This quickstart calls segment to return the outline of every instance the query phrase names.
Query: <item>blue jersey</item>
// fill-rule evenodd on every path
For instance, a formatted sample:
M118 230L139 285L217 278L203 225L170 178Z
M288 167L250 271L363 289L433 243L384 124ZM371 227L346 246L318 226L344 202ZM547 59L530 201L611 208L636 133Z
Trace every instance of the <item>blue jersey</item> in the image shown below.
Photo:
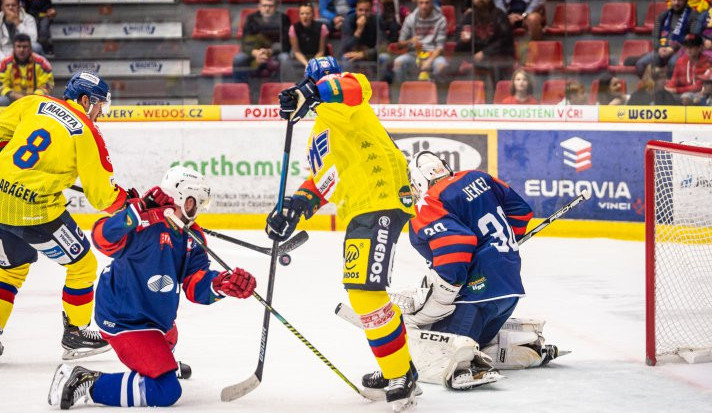
M472 170L460 172L433 185L416 205L416 217L410 220L410 239L412 244L438 274L449 283L461 287L456 303L488 301L508 297L520 297L525 295L520 276L521 262L516 241L525 234L527 225L532 216L532 210L520 196L505 183L484 172Z
M97 324L102 331L112 335L129 330L157 329L165 333L172 328L177 312L181 287L190 301L202 304L211 304L223 297L212 289L212 281L219 273L209 269L210 262L204 250L186 234L171 224L159 223L139 231L135 229L139 220L130 207L110 217L101 218L95 225L92 232L92 239L97 249L115 260L102 272L97 286L95 316ZM195 224L191 228L202 236L200 228Z

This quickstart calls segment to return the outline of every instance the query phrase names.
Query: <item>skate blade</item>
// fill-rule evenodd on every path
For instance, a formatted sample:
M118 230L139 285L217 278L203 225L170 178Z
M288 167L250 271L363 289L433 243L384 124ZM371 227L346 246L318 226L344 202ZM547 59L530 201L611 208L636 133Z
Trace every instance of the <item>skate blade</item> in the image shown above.
M386 394L384 389L363 388L360 392L362 396L370 400L375 401L386 401ZM413 392L415 396L419 396L423 394L422 388L417 384Z
M409 398L405 400L400 400L394 401L389 403L391 406L394 413L399 413L404 411L417 405L417 401L415 399L415 391L413 391Z
M109 351L111 348L110 344L100 348L94 349L85 349L87 348L79 349L64 349L62 357L63 360L74 360L83 358L103 353Z
M558 354L556 358L558 358L562 356L567 355L573 352L569 350L558 350Z
M492 371L484 374L481 378L467 382L461 383L454 383L450 386L453 390L464 391L471 390L481 386L495 382L506 377L497 372Z
M47 399L49 404L52 406L57 406L60 404L62 393L62 388L64 383L71 373L72 369L71 367L65 364L61 364L56 369L52 380Z

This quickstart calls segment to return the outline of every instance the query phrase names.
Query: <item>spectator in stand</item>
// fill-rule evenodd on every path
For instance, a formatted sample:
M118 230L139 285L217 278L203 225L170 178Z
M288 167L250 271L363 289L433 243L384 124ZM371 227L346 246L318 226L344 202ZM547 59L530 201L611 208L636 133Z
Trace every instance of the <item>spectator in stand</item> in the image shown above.
M432 77L440 83L448 65L443 53L446 37L446 20L440 9L434 7L433 0L417 0L417 8L406 17L400 32L398 46L412 50L395 58L393 65L395 80L398 83L413 77L416 71L419 80L428 80Z
M626 105L627 97L623 92L622 81L610 73L604 73L599 78L599 83L597 95L597 104L602 105Z
M653 34L654 50L644 55L637 60L636 65L637 71L641 78L647 65L652 64L658 67L667 67L668 72L671 73L677 60L681 53L681 43L689 33L694 33L697 27L698 13L688 6L687 0L670 0L670 8L659 15L656 19Z
M378 57L378 43L388 43L397 41L398 31L391 32L390 37L385 23L380 16L376 16L372 12L373 5L372 0L357 0L356 12L345 19L342 32L342 45L341 50L343 54L341 66L343 71L364 73L370 78L376 78L375 68L377 59L384 64L388 62L388 54Z
M712 106L712 69L709 69L706 73L700 76L700 79L702 83L702 90L694 96L692 104L699 106Z
M320 18L325 20L328 26L328 29L332 32L340 31L347 16L354 14L354 10L356 6L356 0L319 0L319 6Z
M22 32L15 35L12 56L7 57L0 62L0 79L2 83L2 89L0 99L0 106L7 106L16 100L28 95L48 95L54 87L54 82L51 64L43 57L32 52L30 37Z
M540 103L533 97L533 84L531 76L527 72L522 69L519 69L514 72L510 85L510 96L506 97L502 102L502 104L536 104Z
M2 0L1 4L0 19L0 49L0 59L4 59L5 57L12 56L14 47L12 41L17 33L25 33L30 37L32 45L32 50L37 53L42 53L42 48L37 41L37 25L35 20L31 15L27 14L23 8L19 6L18 0Z
M632 93L626 105L667 105L674 106L680 104L676 97L665 89L667 78L665 68L654 67L651 63L645 69L640 83L637 90Z
M668 80L665 89L672 93L681 95L681 100L684 105L691 105L695 92L701 91L702 85L699 77L707 71L712 62L707 55L702 54L702 46L703 42L701 36L694 34L690 34L683 41L683 45L685 52L676 62L674 69L672 78Z
M51 37L51 32L50 30L51 22L56 16L56 10L53 6L51 0L24 0L25 8L26 12L32 16L36 20L38 37L37 40L42 47L45 56L49 58L54 57L54 50Z
M275 77L279 72L280 66L288 60L290 48L288 33L290 22L286 14L276 11L276 0L260 0L258 11L247 16L244 26L241 52L236 55L233 60L234 76L236 82L247 83L251 77Z
M289 27L289 40L291 45L293 56L299 69L297 77L302 78L304 69L311 58L317 58L325 56L326 52L326 44L329 33L327 26L323 22L314 20L314 11L312 3L302 3L299 7L299 21Z
M522 27L526 29L529 34L531 40L540 40L542 36L543 28L545 24L544 11L544 0L494 0L496 7L503 11L508 17L512 27L517 28Z
M506 15L494 5L493 0L472 0L473 7L467 10L463 16L456 30L456 36L458 40L455 51L460 52L468 52L472 57L472 62L476 71L484 71L488 73L494 85L497 81L510 78L515 64L514 40L511 27Z
M584 105L588 104L586 90L583 84L578 81L574 80L567 80L565 88L565 97L556 105Z

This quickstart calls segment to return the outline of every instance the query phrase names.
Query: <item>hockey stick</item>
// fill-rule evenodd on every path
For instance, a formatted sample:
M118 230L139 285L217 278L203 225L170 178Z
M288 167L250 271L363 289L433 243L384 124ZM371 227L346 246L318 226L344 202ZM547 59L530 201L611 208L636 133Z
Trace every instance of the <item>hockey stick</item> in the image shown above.
M279 263L282 265L289 265L291 262L291 257L288 253L305 243L309 239L307 231L301 231L288 240L278 246ZM271 255L273 249L258 246L209 229L203 228L203 231L207 234L219 239L235 244L266 255Z
M283 324L324 363L348 385L355 391L364 397L370 399L369 397L363 394L362 390L355 385L317 349L276 310L254 290L252 296L258 300L265 308L265 310L272 314ZM203 242L203 240L192 231L182 220L177 217L172 209L165 209L165 216L180 228L204 250L204 251L227 271L233 271L233 268L229 266ZM228 397L238 393L238 397L246 393L239 392L245 389L253 390L248 387L241 387L234 389L235 393L229 392ZM234 386L224 388L220 398L225 401L226 391ZM253 379L249 379L245 382L253 383ZM260 382L256 381L255 387Z
M581 194L547 218L534 228L528 232L517 242L520 247L525 242L575 207L586 200L590 199L591 195L588 191L583 191ZM335 309L335 314L349 323L360 329L363 328L359 317L351 307L344 303L338 303Z
M288 253L305 243L308 239L308 235L305 231L301 231L296 235L278 246L279 263L284 266L291 264L291 257ZM214 237L246 248L266 255L271 255L272 249L259 246L229 236L216 231L205 228L201 228L204 232ZM80 193L84 193L83 188L76 185L71 185L69 189L73 190Z

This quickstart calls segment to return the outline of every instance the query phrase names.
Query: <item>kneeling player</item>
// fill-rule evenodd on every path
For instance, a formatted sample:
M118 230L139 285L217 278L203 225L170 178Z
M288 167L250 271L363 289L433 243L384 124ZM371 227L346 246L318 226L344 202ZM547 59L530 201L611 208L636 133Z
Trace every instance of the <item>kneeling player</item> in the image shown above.
M428 330L413 330L410 336L428 339L428 333L434 332L441 343L438 350L425 344L412 346L413 358L424 382L443 382L454 389L466 389L497 380L500 376L493 368L523 368L544 364L557 355L555 346L545 346L541 332L543 321L509 319L524 291L520 275L521 262L517 240L525 234L532 212L528 204L508 185L484 172L472 170L453 173L447 164L432 153L425 151L415 155L409 166L409 175L412 192L417 200L415 217L410 220L410 242L433 267L424 281L424 287L394 295L394 301L400 305L408 323ZM450 362L444 364L420 355L439 352ZM485 346L480 353L478 342Z
M170 221L164 218L164 209L173 208L177 216L199 233L201 229L193 222L199 213L207 209L210 198L210 189L202 175L182 167L174 167L168 171L159 187L154 187L141 198L129 200L129 206L114 216L100 219L93 228L92 237L96 248L115 260L102 273L97 289L96 320L102 331L102 336L112 345L120 360L132 371L125 373L103 373L79 367L59 366L52 382L48 398L49 403L67 409L83 400L111 406L171 406L181 397L181 387L176 376L177 365L171 350L174 323L179 302L179 287L181 283L188 300L202 304L211 304L228 295L239 298L250 297L256 285L254 277L240 268L227 272L212 271L206 253Z

